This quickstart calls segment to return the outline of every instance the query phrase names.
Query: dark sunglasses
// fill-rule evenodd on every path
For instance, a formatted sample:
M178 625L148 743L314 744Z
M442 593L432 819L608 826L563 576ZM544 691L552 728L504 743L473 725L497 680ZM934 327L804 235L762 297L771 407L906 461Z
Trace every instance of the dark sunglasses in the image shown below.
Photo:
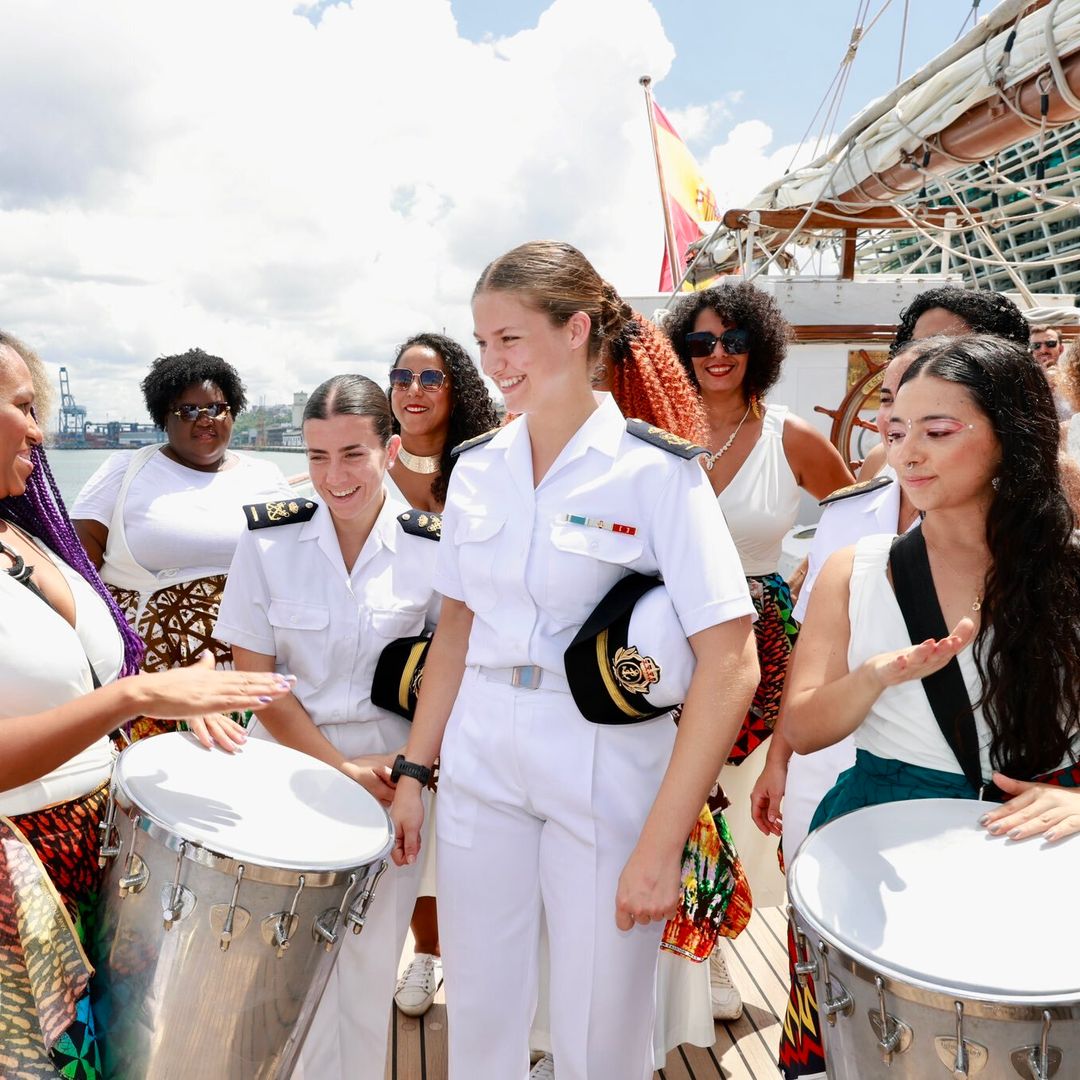
M1032 353L1044 348L1049 349L1057 348L1060 342L1056 340L1043 340L1045 341L1032 342L1029 348Z
M203 413L212 420L219 420L230 412L230 404L223 402L214 402L207 405L183 404L179 405L172 411L173 415L186 422L196 422Z
M406 390L411 387L414 379L418 380L421 387L425 390L432 392L438 391L444 386L446 379L446 373L437 369L425 369L419 372L414 372L405 368L394 368L389 371L389 382L392 389Z
M695 358L703 358L712 354L719 343L726 354L735 355L747 353L750 345L750 334L746 330L734 328L726 331L719 337L709 331L704 331L688 333L684 339L689 355Z

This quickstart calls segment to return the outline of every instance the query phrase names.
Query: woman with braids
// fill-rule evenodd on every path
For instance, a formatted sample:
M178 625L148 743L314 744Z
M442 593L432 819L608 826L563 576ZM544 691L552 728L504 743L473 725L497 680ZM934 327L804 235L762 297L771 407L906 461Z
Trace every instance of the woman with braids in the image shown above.
M462 346L445 335L428 332L413 335L399 347L389 374L389 399L393 417L393 430L402 440L396 459L388 465L384 482L389 497L417 510L442 512L449 478L456 459L451 453L456 446L497 426L498 414L476 366ZM408 1016L422 1016L430 1007L442 981L435 890L434 860L431 848L425 856L421 884L412 921L415 955L399 977L394 996L397 1007Z
M652 1075L652 1034L658 946L665 921L678 905L682 849L736 732L756 679L748 597L738 560L694 449L676 437L625 421L611 397L593 391L590 371L608 343L623 337L628 321L619 297L575 248L558 242L524 244L488 265L473 292L473 315L484 371L496 382L517 420L464 449L450 482L435 579L443 604L393 801L396 863L416 861L423 815L420 784L440 757L438 834L440 926L444 960L454 993L448 995L449 1080L501 1080L528 1075L528 1030L535 1009L541 912L550 938L552 1042L561 1079L644 1080ZM667 714L639 723L591 724L570 693L563 654L601 598L630 571L661 577L698 661L678 729Z
M749 283L733 282L683 297L676 302L664 327L683 366L702 399L707 417L708 475L736 545L759 617L754 625L761 679L728 762L741 767L727 771L722 792L731 805L729 819L758 902L778 903L782 879L776 869L775 849L751 824L751 789L763 768L768 739L777 719L788 657L797 635L790 589L778 570L782 539L795 523L803 489L820 500L853 480L839 453L820 432L782 406L766 404L765 396L778 379L792 331L772 297ZM724 1018L738 1015L741 1005L725 966L721 944L711 957L716 1011Z
M130 623L145 644L144 671L161 671L185 665L208 650L220 666L232 664L229 648L213 638L213 629L229 565L245 523L243 505L273 499L288 499L289 489L278 467L253 455L241 455L229 450L234 418L247 406L245 392L237 371L222 359L197 349L155 360L141 385L148 412L167 438L163 444L112 454L89 480L73 505L74 526L88 553ZM241 728L223 716L210 721L213 738L228 748ZM132 724L132 739L169 730L176 725L144 716Z
M189 670L124 678L138 671L142 647L88 559L71 526L42 449L42 435L34 413L33 354L12 337L0 331L0 560L6 572L0 574L0 744L0 979L4 1000L4 1029L0 1036L0 1074L6 1077L65 1075L98 1078L102 1066L87 992L93 966L82 945L92 936L95 903L101 884L97 850L113 756L109 733L141 713L188 720L206 746L210 743L202 716L225 709L259 709L289 689L285 676L217 672L202 662Z
M859 807L913 798L992 798L1009 800L983 818L991 832L1056 839L1080 829L1080 794L1060 788L1076 788L1080 689L1080 552L1059 474L1059 430L1052 395L1041 367L1022 346L986 334L953 339L918 358L902 377L888 426L889 459L909 499L924 515L921 525L896 541L891 534L869 536L830 557L818 577L789 676L781 730L798 753L814 751L855 733L856 759L817 808L811 829ZM947 742L920 680L948 666L959 674L970 698L973 762ZM944 635L912 643L897 598L897 568L923 566L910 586L933 596ZM786 1063L785 1076L804 1076L824 1068L804 1052Z

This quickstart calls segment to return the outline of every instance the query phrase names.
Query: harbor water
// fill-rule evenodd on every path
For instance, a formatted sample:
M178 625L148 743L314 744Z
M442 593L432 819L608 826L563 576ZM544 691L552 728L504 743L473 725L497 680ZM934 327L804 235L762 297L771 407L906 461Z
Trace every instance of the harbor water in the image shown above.
M51 448L47 450L50 466L65 502L70 506L86 482L109 456L120 451L106 449L62 450ZM282 451L240 451L244 453L256 453L276 463L287 478L307 472L306 456L302 453Z

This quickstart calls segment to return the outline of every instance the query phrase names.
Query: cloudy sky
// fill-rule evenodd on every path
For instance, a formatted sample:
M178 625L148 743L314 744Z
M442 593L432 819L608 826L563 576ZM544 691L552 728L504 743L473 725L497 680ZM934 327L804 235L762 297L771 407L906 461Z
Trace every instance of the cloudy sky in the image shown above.
M0 75L0 325L34 345L54 370L66 363L75 395L93 419L145 419L137 384L152 357L200 345L238 366L254 401L279 402L341 370L383 375L396 342L421 329L439 329L470 341L469 293L485 262L517 243L540 236L578 244L620 291L636 295L656 288L662 243L659 202L638 75L652 73L656 96L702 163L723 208L739 204L787 167L836 71L858 8L886 9L860 51L836 126L895 84L903 3L884 0L772 0L768 5L731 0L329 0L0 0L6 54ZM970 0L918 1L905 41L904 75L949 45L971 8Z

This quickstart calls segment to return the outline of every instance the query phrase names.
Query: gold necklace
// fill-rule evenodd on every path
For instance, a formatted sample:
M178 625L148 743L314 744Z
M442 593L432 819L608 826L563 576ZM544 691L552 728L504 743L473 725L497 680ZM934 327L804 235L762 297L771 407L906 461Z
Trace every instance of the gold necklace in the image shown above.
M973 612L980 612L982 604L982 595L977 591L975 597L970 609ZM939 550L937 554L948 569L952 572L955 577L959 578L960 576L952 565Z
M431 475L439 472L441 465L441 454L428 456L412 455L402 445L399 449L397 460L407 469L417 474Z
M711 471L716 463L732 446L738 434L754 406L754 401L752 400L742 418L722 446L716 451L708 456L705 463L707 471Z

